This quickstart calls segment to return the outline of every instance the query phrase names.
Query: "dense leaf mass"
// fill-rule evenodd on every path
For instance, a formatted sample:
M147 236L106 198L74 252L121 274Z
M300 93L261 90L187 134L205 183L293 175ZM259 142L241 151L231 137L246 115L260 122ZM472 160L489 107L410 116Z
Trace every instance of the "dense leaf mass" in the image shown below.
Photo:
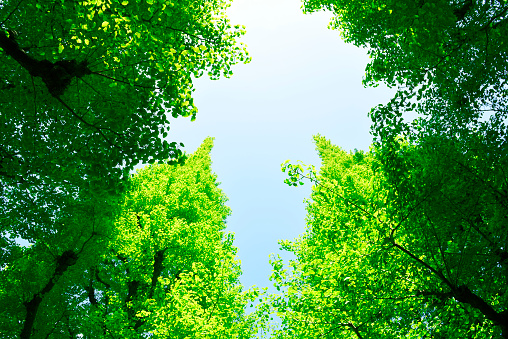
M395 337L420 338L483 338L508 337L508 203L507 87L506 82L508 52L506 42L508 4L504 1L458 1L436 0L404 1L377 0L373 1L304 0L304 12L330 10L335 14L329 27L339 30L346 41L366 48L372 59L366 70L364 84L374 86L381 82L398 88L391 101L371 109L374 144L370 154L347 154L320 137L315 140L323 163L318 177L312 168L306 175L304 166L286 163L283 168L289 175L288 184L296 185L306 178L315 183L309 208L308 230L299 240L282 244L297 255L292 275L285 275L282 263L278 260L274 262L276 285L284 290L282 295L275 298L275 307L280 313L283 325L277 336L282 338L303 333L301 337L341 337L372 338Z
M394 104L413 99L412 103L420 108L420 114L435 114L436 105L441 107L441 114L447 114L450 119L454 116L458 121L469 122L486 109L489 113L506 112L507 95L506 76L508 49L505 38L508 33L508 4L501 0L478 1L474 0L429 0L407 1L381 0L368 1L316 0L304 0L304 11L311 12L324 9L331 10L335 15L330 24L331 28L338 29L345 40L359 46L367 47L372 60L367 67L364 83L372 85L382 81L391 86L399 86L398 96L391 102Z
M481 138L482 146L490 149L487 157L491 158L507 154L506 142L508 91L507 81L508 67L508 45L505 38L508 34L508 2L500 0L479 1L473 0L430 0L408 1L377 0L372 1L304 0L304 11L311 12L325 9L335 13L329 27L339 30L346 41L366 48L372 60L366 68L365 85L377 86L381 81L390 86L397 86L397 92L390 102L372 109L371 116L373 122L372 129L376 144L386 151L383 156L390 160L391 155L388 151L394 147L394 140L402 135L415 143L420 143L430 135L439 134L463 144L465 149L474 149ZM475 133L473 144L468 145L471 132Z
M399 187L394 187L374 154L359 151L349 154L318 135L315 140L322 163L319 173L293 171L292 176L297 181L309 178L315 185L308 205L307 232L298 240L281 242L282 247L296 254L296 260L290 262L290 271L285 269L280 259L274 258L272 279L282 294L272 296L272 305L283 320L275 338L469 338L494 338L506 333L507 306L506 283L508 276L507 264L506 199L499 200L497 191L477 173L471 173L464 162L481 172L484 165L470 162L450 144L446 154L436 157L428 150L405 148L406 158L411 159L411 176Z
M84 234L57 234L52 242L38 243L28 248L0 272L0 298L2 321L0 329L3 338L60 338L64 337L101 338L250 338L256 332L254 317L245 315L245 306L259 294L255 289L243 292L238 280L241 272L231 234L224 233L225 221L231 210L225 205L227 198L217 186L216 177L211 171L210 152L213 140L207 139L197 151L182 165L156 164L139 171L132 179L114 217L99 214L102 204L96 201L87 205L83 211L88 216L76 214L64 222L81 224Z
M198 77L206 73L213 78L231 75L231 66L241 61L248 62L249 58L243 46L235 40L245 33L241 26L232 27L225 13L229 0L183 1L144 1L126 0L62 1L8 0L0 3L0 178L0 195L3 201L1 212L8 216L0 230L33 241L38 237L28 224L46 229L67 199L86 189L114 192L119 189L119 179L126 178L130 170L138 163L180 157L182 153L177 143L168 143L169 115L195 118L197 110L192 99L192 77Z
M238 40L245 28L231 25L224 13L230 0L80 0L76 1L0 0L0 337L5 338L248 338L264 334L271 311L276 312L281 322L270 335L277 339L302 338L508 338L508 85L507 0L303 0L303 12L330 10L334 15L329 27L339 30L346 41L367 48L371 60L366 69L364 85L376 86L382 82L398 89L391 100L370 110L374 143L370 151L346 152L319 135L314 138L322 162L319 171L302 164L283 163L287 185L297 186L307 180L314 184L307 206L307 230L295 241L281 241L281 247L297 256L287 267L279 257L272 257L272 281L280 292L262 300L256 311L246 316L245 306L260 296L257 289L242 291L232 235L224 233L226 217L231 213L210 166L211 138L189 157L175 143L167 143L169 115L195 118L192 79L206 73L212 78L231 75L231 65L251 60ZM139 161L152 163L132 177L128 173ZM15 236L32 242L31 246L19 246Z

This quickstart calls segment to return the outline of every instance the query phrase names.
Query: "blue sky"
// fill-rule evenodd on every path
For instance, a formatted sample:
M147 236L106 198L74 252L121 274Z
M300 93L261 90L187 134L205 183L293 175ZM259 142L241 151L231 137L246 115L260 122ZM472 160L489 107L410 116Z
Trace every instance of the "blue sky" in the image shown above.
M281 253L277 240L282 239L293 239L304 231L306 214L303 200L310 195L310 184L295 188L283 184L285 177L279 166L288 159L318 166L319 162L311 136L319 133L346 150L368 149L372 139L369 133L370 120L367 115L371 107L388 101L394 91L383 87L364 88L361 83L368 57L365 50L343 43L338 32L326 29L332 13L302 14L300 0L235 0L228 13L232 23L246 25L247 33L241 41L247 44L252 60L251 64L234 66L232 78L212 81L204 77L196 80L194 98L199 111L195 122L183 118L173 119L168 140L184 142L187 153L193 152L208 135L216 139L212 153L213 169L221 183L220 187L230 199L228 203L234 213L228 219L228 230L235 233L235 243L244 273L241 280L246 288L255 285L259 287L272 286L268 278L272 269L268 262L270 253Z

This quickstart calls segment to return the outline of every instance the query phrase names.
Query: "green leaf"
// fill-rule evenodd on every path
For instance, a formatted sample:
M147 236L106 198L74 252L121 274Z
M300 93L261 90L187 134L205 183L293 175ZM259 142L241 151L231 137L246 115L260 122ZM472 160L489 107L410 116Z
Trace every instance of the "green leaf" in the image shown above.
M253 316L245 315L244 308L249 298L238 283L240 271L231 238L224 235L225 219L230 212L210 170L209 153L211 141L206 141L202 150L190 156L160 138L169 128L168 110L175 116L188 115L195 119L197 110L192 97L192 75L210 72L215 77L226 75L231 66L247 58L238 41L243 33L231 28L225 13L228 2L182 0L176 1L18 1L4 0L0 6L5 12L1 19L7 26L0 34L0 45L19 33L16 44L10 43L11 51L0 64L1 92L11 100L0 100L2 116L0 159L0 209L2 229L0 233L0 307L3 316L0 331L14 337L35 336L48 337L77 331L87 338L100 338L105 335L120 338L132 338L137 314L144 322L139 331L161 337L201 337L252 338L255 334ZM218 61L208 65L195 55L173 60L182 50L204 49ZM153 162L153 171L134 178L131 174L137 163ZM33 246L25 248L14 245L7 235L27 239ZM163 252L168 256L162 262L163 270L157 273L156 257ZM188 29L204 40L191 38L181 31ZM200 279L190 284L189 272L194 272ZM170 180L176 185L166 192ZM34 108L43 114L33 116Z

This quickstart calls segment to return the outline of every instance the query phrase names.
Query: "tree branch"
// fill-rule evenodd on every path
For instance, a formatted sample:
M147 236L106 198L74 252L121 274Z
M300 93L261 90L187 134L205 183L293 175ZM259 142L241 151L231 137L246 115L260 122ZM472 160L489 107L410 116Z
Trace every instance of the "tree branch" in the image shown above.
M26 313L24 324L20 336L21 339L30 339L32 332L34 323L37 315L38 309L45 295L50 292L57 282L67 269L75 264L78 258L75 252L70 250L64 252L56 258L57 266L53 274L42 290L34 295L30 301L24 302Z
M149 295L150 300L153 296L158 279L161 275L163 267L164 255L166 249L157 251L154 257L153 272L151 280L151 285Z
M487 318L492 321L497 325L501 327L504 338L508 337L508 314L505 312L496 312L487 302L477 295L472 292L467 286L463 285L464 286L459 286L453 291L455 299L461 302L466 303L470 305L480 311Z
M359 331L358 327L354 326L352 323L348 323L348 326L351 328L358 338L359 339L364 339L361 335Z
M439 271L438 271L395 242L393 241L394 246L428 269L443 281L450 289L453 296L457 301L471 305L474 308L478 310L487 318L492 321L502 329L504 337L508 337L508 312L497 312L483 299L474 293L465 285L457 286L453 284ZM445 296L449 293L442 293L441 296Z
M84 287L87 292L88 298L90 302L93 306L97 306L98 305L98 301L95 295L95 290L93 286L93 277L95 268L91 268L90 275L89 283L88 285Z
M9 14L0 24L0 26L3 26L9 19L12 15L19 7L24 0L20 0L16 6Z
M47 60L38 60L28 55L18 44L12 36L8 37L4 31L0 30L0 46L4 51L8 55L24 68L32 76L41 78L45 84L48 90L53 96L57 97L61 96L70 84L74 76L79 78L92 73L86 61L79 62L75 60L60 60L54 63Z
M400 245L396 243L394 239L392 239L393 246L397 248L417 262L432 272L453 291L455 287L442 273L431 266L422 260L417 257L412 253Z
M111 80L126 84L131 86L138 87L140 88L154 90L159 89L161 89L157 87L145 86L140 85L131 83L127 81L119 79L103 74L99 72L92 72L92 74L98 75Z

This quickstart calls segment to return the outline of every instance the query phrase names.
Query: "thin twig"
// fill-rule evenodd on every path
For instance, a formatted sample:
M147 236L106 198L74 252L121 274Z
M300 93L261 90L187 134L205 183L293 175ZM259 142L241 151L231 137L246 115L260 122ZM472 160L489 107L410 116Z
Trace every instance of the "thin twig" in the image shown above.
M0 26L3 26L4 24L18 8L24 0L20 0L16 6L9 14L6 18L5 20L0 23Z

